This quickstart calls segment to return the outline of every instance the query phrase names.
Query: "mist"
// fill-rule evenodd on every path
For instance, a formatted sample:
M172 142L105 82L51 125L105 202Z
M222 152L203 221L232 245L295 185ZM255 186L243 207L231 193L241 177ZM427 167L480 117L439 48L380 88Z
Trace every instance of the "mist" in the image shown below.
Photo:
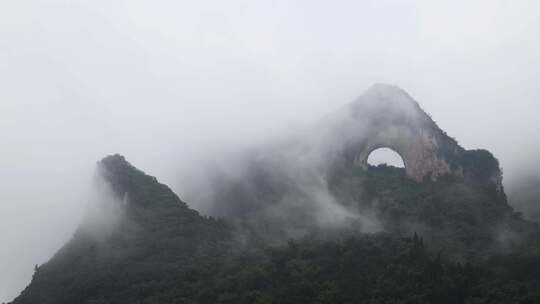
M208 210L200 198L211 180L201 168L216 164L228 164L231 174L238 174L234 161L241 161L245 152L275 139L298 133L353 100L374 83L383 82L400 86L416 99L441 127L466 148L487 148L499 159L505 173L505 183L518 180L525 169L539 168L540 134L538 115L540 111L540 21L537 17L540 4L535 1L457 1L450 3L435 1L345 1L338 4L320 1L273 1L265 3L246 1L200 1L193 3L170 1L101 1L22 0L0 2L0 247L0 301L10 301L29 282L35 264L44 263L73 234L83 215L87 204L96 162L107 154L121 153L132 163L169 185L195 209Z

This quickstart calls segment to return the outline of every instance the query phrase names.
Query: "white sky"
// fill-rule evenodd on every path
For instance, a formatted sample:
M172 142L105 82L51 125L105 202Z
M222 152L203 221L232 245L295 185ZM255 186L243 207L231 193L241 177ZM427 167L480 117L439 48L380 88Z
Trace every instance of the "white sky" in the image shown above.
M440 125L466 148L488 148L499 158L507 176L515 175L522 165L540 168L536 158L540 149L540 2L536 1L269 1L87 0L2 0L0 7L0 302L10 300L27 284L35 264L44 262L70 237L78 220L95 162L107 154L121 152L134 164L181 190L174 182L179 171L195 170L193 164L205 157L219 157L221 151L308 123L350 101L376 81L396 84L407 90Z
M389 148L379 148L370 153L367 160L369 165L377 166L383 164L400 168L404 168L405 166L403 158L396 152Z

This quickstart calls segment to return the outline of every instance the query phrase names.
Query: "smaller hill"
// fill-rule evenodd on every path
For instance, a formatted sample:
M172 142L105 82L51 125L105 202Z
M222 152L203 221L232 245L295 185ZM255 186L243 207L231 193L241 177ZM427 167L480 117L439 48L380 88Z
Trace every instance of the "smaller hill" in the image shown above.
M229 227L222 221L203 217L186 205L165 185L131 165L121 155L113 155L105 158L98 163L95 192L100 192L98 206L88 206L92 211L85 219L71 240L48 262L36 268L31 284L13 302L14 304L27 303L55 304L92 303L140 303L141 299L164 288L170 288L176 274L188 272L197 259L203 258L209 263L227 252L232 239Z

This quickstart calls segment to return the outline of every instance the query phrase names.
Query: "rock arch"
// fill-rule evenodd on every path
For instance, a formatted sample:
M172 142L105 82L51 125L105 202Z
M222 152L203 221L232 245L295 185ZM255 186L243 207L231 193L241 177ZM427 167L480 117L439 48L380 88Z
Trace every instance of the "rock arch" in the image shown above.
M349 106L349 111L352 119L358 127L360 133L350 141L346 150L346 158L351 160L354 166L367 169L367 159L371 152L379 148L387 147L397 152L403 159L407 176L414 180L420 182L427 178L435 180L442 176L451 175L463 178L468 178L488 180L496 184L497 188L501 189L502 179L498 161L486 150L465 150L453 139L440 129L437 125L406 92L399 88L391 85L378 84L373 86L364 94Z

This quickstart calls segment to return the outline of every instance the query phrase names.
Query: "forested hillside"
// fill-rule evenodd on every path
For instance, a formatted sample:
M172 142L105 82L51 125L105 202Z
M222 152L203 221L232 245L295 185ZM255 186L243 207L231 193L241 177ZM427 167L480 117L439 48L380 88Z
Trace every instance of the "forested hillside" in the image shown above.
M384 225L386 232L358 233L354 225L328 230L315 227L302 237L274 242L270 245L265 240L268 235L250 222L233 221L203 217L186 205L166 186L132 166L122 156L114 155L99 162L98 171L103 181L98 183L98 187L110 187L115 208L99 207L116 214L115 222L107 227L96 227L90 218L83 222L71 241L47 263L36 267L32 282L13 303L95 304L102 303L401 303L538 303L540 299L540 256L537 243L529 238L539 232L536 226L520 219L493 188L475 185L475 189L453 180L429 181L419 184L406 180L402 169L383 166L372 167L366 172L352 171L333 180L331 189L345 201L345 195L363 195L362 201L370 201ZM500 224L512 231L512 239L502 240L491 230ZM355 193L354 189L371 189L364 193ZM367 184L361 188L352 187L359 183Z

